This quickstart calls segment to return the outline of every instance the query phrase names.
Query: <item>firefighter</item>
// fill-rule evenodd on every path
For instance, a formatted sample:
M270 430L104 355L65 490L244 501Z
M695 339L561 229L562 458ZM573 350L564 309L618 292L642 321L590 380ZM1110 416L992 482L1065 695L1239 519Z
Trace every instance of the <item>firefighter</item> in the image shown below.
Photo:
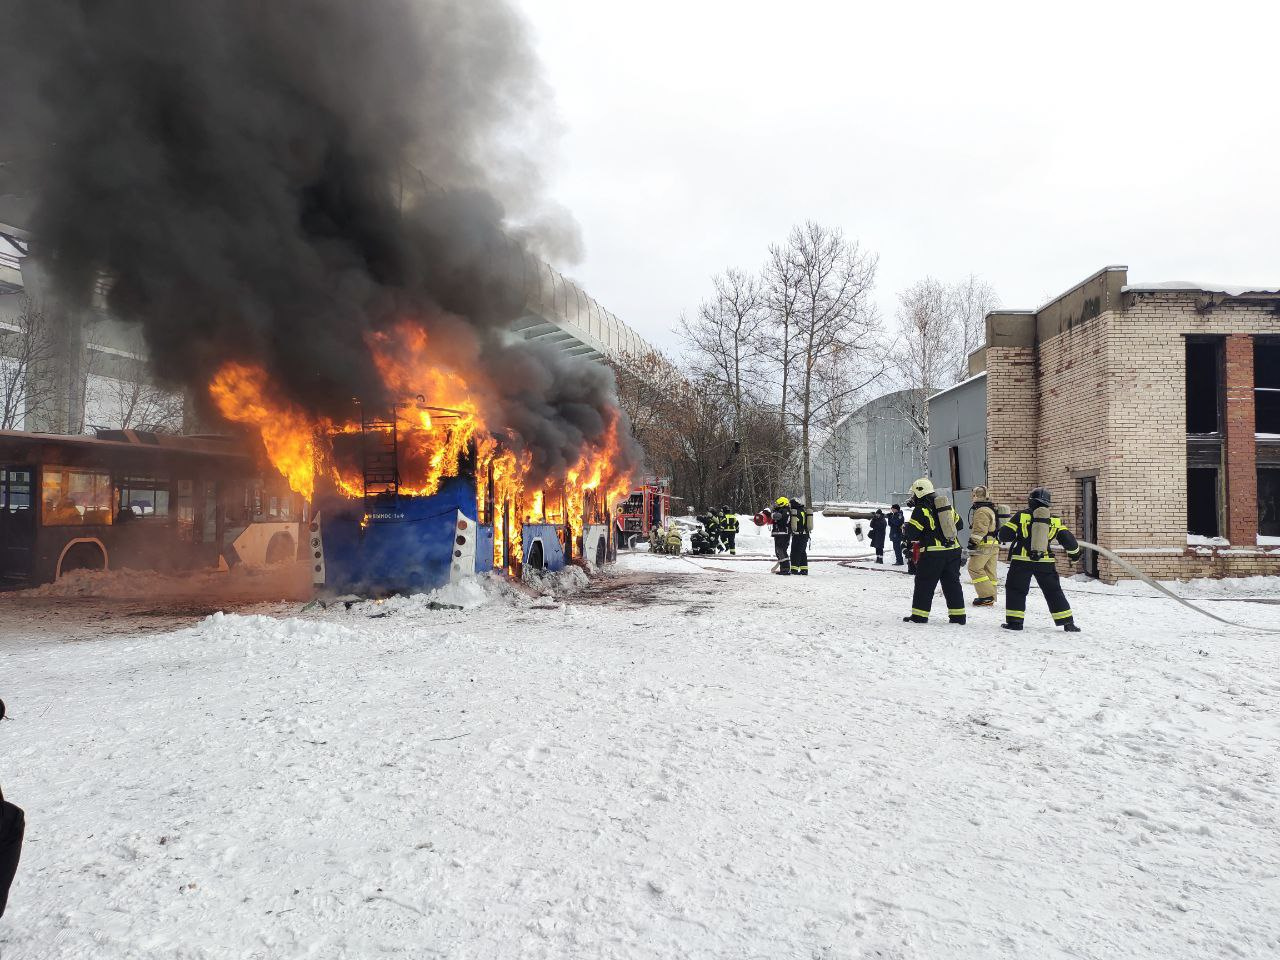
M790 575L791 571L789 551L791 535L791 505L788 497L778 497L770 514L775 551L777 561L774 572L780 575Z
M739 517L732 511L728 505L724 505L721 509L722 522L721 527L721 540L730 555L736 555L736 536L739 531Z
M998 586L997 559L999 551L997 510L994 503L990 501L987 486L980 485L973 488L969 523L970 533L967 545L970 554L968 569L976 594L973 606L994 606Z
M967 620L963 589L960 580L961 552L957 529L962 526L948 500L936 494L933 484L925 477L912 483L909 505L913 507L911 517L904 525L904 533L909 547L918 548L911 613L902 619L911 623L927 623L935 591L940 582L947 604L950 623L965 624Z
M807 549L813 527L813 515L801 501L795 500L791 502L790 570L793 575L808 576L808 556Z
M724 521L723 515L719 507L713 507L708 510L709 520L707 531L712 540L716 553L720 552L722 548Z
M1026 602L1032 577L1038 583L1050 609L1054 623L1063 627L1066 632L1081 632L1075 624L1072 611L1062 588L1050 546L1055 539L1063 548L1072 564L1080 559L1083 552L1076 539L1059 518L1050 512L1051 496L1049 489L1038 487L1029 492L1027 509L1014 514L999 529L999 542L1010 544L1009 563L1006 585L1006 622L1002 625L1005 629L1023 630Z

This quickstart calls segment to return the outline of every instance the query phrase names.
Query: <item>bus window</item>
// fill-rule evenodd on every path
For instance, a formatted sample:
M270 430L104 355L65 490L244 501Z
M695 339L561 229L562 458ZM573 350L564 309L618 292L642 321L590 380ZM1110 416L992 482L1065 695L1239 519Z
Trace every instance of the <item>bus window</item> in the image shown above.
M0 512L14 513L30 510L32 505L31 494L32 472L28 470L8 468L0 471Z
M48 526L61 526L87 524L103 525L112 523L111 477L108 473L82 470L46 465L43 470L42 493L43 505L43 525Z
M121 513L130 512L134 518L150 518L166 519L170 513L170 501L169 480L165 477L127 477L121 479L119 505Z
M180 479L177 483L176 497L177 501L177 533L179 540L189 543L194 542L195 534L195 505L193 501L193 482L189 479Z

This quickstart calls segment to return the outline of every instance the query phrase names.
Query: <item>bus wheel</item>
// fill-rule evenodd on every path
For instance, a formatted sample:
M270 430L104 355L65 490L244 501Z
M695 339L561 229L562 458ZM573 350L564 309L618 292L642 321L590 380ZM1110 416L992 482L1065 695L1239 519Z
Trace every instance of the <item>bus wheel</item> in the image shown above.
M86 542L72 544L60 561L58 573L59 577L71 571L78 570L104 570L106 566L106 556L101 546L94 542Z
M296 558L296 548L292 536L284 532L278 532L271 537L265 552L265 562L269 565L290 562Z

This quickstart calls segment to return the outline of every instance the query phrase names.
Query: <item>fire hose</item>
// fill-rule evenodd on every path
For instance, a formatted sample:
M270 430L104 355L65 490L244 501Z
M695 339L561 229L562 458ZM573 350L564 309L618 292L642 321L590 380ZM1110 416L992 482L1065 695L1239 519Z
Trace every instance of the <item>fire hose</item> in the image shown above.
M1212 613L1180 596L1153 579L1143 571L1108 549L1087 541L1077 541L1081 547L1092 551L1114 563L1156 590L1186 607L1209 618L1230 626L1270 633L1280 633L1280 628L1268 627L1235 622Z

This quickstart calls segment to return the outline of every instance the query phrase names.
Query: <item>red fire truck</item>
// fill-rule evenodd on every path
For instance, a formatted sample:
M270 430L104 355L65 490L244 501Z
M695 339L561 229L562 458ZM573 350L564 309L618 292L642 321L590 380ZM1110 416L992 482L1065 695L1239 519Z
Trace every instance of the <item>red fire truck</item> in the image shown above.
M648 538L650 529L654 526L662 527L670 512L670 480L650 478L634 489L627 500L618 505L616 517L619 544L629 548L633 547L637 540Z

